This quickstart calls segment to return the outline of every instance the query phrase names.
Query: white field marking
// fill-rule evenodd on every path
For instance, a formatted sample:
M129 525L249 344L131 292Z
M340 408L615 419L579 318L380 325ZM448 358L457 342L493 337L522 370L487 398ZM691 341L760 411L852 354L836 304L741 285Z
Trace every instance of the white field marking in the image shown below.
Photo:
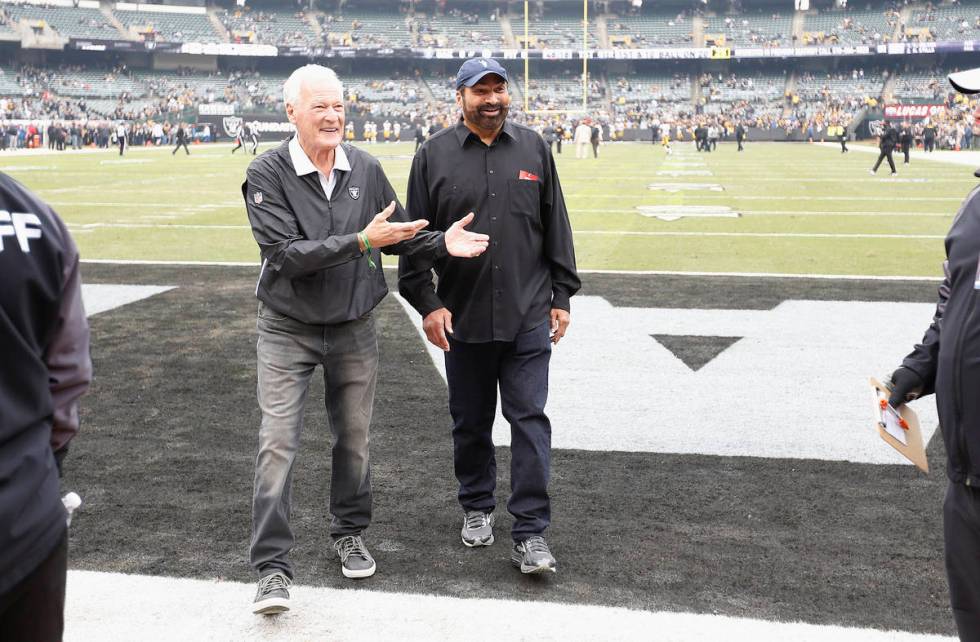
M175 266L204 266L227 267L260 267L260 262L237 262L215 261L177 261L155 260L115 259L81 259L81 263L121 265L152 265Z
M105 160L100 161L100 165L121 164L141 164L150 163L154 162L153 159L131 159L121 158L123 159Z
M148 209L152 208L156 209L160 209L160 204L140 202L139 203L121 202L103 202L81 201L48 201L48 204L53 207L70 206L117 207L131 209ZM182 205L185 209L192 210L210 210L223 208L240 207L244 207L244 202L227 202L192 205Z
M675 192L686 191L711 191L718 192L725 190L720 184L698 183L650 183L647 187L648 190L655 191Z
M83 301L88 317L116 308L174 289L177 286L148 286L126 285L92 284L82 284L82 291Z
M661 170L656 172L657 176L677 177L692 176L710 176L714 174L709 170L698 170ZM601 181L608 180L617 180L614 176L609 179L594 177L590 180L597 180Z
M206 229L227 230L231 229L240 230L249 230L252 228L247 225L224 225L218 224L214 225L198 224L164 224L142 223L91 223L89 224L68 225L69 229L81 231L92 231L97 228L111 228L134 229L150 228L151 229Z
M815 642L955 642L955 638L893 631L741 618L709 614L641 611L615 607L522 600L473 599L349 588L341 589L295 585L290 589L291 611L276 617L254 616L249 609L254 593L253 584L69 570L65 615L65 642L92 640L166 642L182 639L238 642L242 640L280 640L287 642L328 639L367 642L387 640L423 641L460 639L460 618L462 613L494 613L494 637L502 640L571 641L656 639L660 642L700 642L704 640L731 640ZM528 637L529 623L533 622L533 635Z
M17 171L47 171L56 169L56 166L49 166L27 165L22 166L14 165L8 166L0 166L0 171L10 172Z
M621 231L599 230L573 230L573 234L588 235L633 236L666 237L736 237L759 238L789 238L878 239L927 240L946 239L945 235L882 234L850 233L779 233L757 232L711 232L689 231Z
M940 283L943 279L939 276L869 275L826 274L776 273L752 272L713 272L691 271L641 270L579 269L578 274L601 274L639 276L682 276L705 277L729 277L791 279L894 281L907 281ZM81 263L116 265L184 266L220 267L261 267L261 262L201 261L177 261L121 259L81 259ZM398 266L382 265L383 269L398 270Z
M660 219L666 221L675 221L681 218L696 217L710 217L737 218L741 215L727 206L713 206L695 205L691 206L677 205L640 205L635 208L642 216Z
M941 201L962 202L963 198L957 197L927 197L895 196L891 197L879 196L822 196L740 195L729 192L725 194L713 194L709 193L699 194L697 198L723 198L733 200L814 201L894 201L898 202L913 201L923 201L930 202ZM564 193L565 198L580 198L632 200L643 198L644 196L612 194L595 194L584 192Z
M611 451L672 453L843 461L877 464L911 464L881 440L873 426L872 397L867 378L891 372L931 323L935 305L927 304L787 300L770 310L716 310L615 307L601 297L577 296L571 329L552 354L548 411L553 427L554 448ZM653 334L743 337L695 373L653 338ZM928 442L938 422L933 398L912 403L920 416L924 440ZM419 316L400 298L440 374L445 378L444 354L425 339ZM510 429L498 410L492 433L496 444L510 444ZM802 394L804 383L807 390L821 390L820 396Z
M862 211L838 211L784 210L747 210L740 208L739 213L744 216L797 216L801 217L808 216L858 216L885 217L894 218L903 216L908 217L945 217L952 218L954 214L941 212L896 212L878 211L874 212ZM636 214L636 209L575 208L569 208L570 213L615 213ZM680 207L700 207L698 206L676 206ZM706 207L720 207L718 206L702 206ZM671 207L669 206L657 206L661 207Z
M942 150L930 153L918 150L911 150L910 160L924 160L943 163L976 167L980 167L980 151L954 151ZM871 154L879 155L879 149L873 146L855 145L848 149ZM896 159L896 167L901 168L903 163L897 162L902 158L901 153L892 154ZM823 142L817 144L826 147L836 147L839 151L839 144Z
M179 214L157 214L155 215L144 215L139 218L144 219L159 219L170 220L179 218L183 215Z
M907 276L885 275L849 275L815 274L770 273L677 271L649 270L636 270L578 269L579 274L601 274L624 275L679 276L716 277L771 278L782 279L866 280L883 281L919 281L941 283L942 277L938 276Z

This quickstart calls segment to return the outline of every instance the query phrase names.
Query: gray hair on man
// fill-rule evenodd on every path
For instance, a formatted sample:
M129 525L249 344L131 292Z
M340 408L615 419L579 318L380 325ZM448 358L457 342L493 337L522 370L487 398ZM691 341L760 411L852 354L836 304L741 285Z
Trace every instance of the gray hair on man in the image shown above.
M343 84L335 72L330 68L314 64L309 64L295 69L283 84L283 98L284 104L295 104L298 99L302 86L309 81L321 79L336 84L342 97L344 95Z

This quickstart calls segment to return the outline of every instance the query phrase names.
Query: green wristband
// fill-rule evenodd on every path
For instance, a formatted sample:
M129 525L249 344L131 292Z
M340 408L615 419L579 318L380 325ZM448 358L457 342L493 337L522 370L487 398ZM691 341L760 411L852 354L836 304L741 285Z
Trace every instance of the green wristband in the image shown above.
M365 247L365 251L367 255L368 259L369 267L376 270L377 266L373 260L372 253L373 248L365 232L359 232L358 236L363 243Z

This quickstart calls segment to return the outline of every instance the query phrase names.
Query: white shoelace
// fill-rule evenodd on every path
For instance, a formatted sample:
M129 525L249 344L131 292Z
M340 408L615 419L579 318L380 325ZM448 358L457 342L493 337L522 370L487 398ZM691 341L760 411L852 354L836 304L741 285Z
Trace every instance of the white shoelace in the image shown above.
M355 555L366 559L371 559L368 553L361 537L357 536L349 536L338 541L337 546L343 562L346 562L351 555Z
M489 514L475 511L467 514L466 517L466 529L476 529L484 527L489 520Z

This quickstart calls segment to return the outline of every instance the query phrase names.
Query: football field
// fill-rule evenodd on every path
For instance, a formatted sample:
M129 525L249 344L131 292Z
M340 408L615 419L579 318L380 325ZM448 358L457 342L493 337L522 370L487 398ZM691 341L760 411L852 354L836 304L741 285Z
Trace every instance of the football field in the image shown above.
M375 309L381 359L371 442L374 517L364 539L379 563L375 577L355 582L342 578L329 541L330 437L319 376L313 378L301 448L293 472L294 610L278 618L256 618L249 611L255 584L247 562L251 490L259 414L255 398L255 286L258 258L239 188L249 159L224 145L198 146L173 158L169 149L11 155L0 166L44 197L65 218L81 249L96 381L82 403L82 428L65 463L64 491L77 491L85 502L71 525L66 640L434 640L491 636L506 640L945 641L954 634L943 565L941 522L945 459L932 398L917 400L931 471L921 474L879 439L874 429L868 377L889 374L922 335L933 315L945 233L960 203L977 182L969 165L915 159L894 177L867 174L875 155L818 145L749 143L741 154L729 143L708 155L676 142L673 156L650 144L605 144L598 160L576 158L568 145L557 162L573 225L583 289L572 301L572 325L552 354L548 412L553 425L550 542L560 567L553 578L523 577L509 565L509 428L499 415L494 427L498 466L497 544L480 550L461 546L443 360L420 334L420 318L393 294ZM411 161L412 144L370 145L402 199Z
M667 157L660 145L630 143L602 145L599 159L576 159L569 144L556 159L574 230L579 266L583 269L709 272L937 276L942 258L942 238L961 200L977 182L969 167L915 160L892 179L886 166L875 177L867 174L875 156L854 152L843 156L834 146L750 142L740 154L732 144L722 144L714 153L695 153L692 143L674 143L674 155ZM85 258L172 261L258 262L257 251L248 227L240 187L250 156L230 154L230 145L194 146L191 156L172 156L169 149L132 148L122 159L112 151L13 156L3 159L0 169L21 180L49 202L68 221ZM412 143L364 145L382 161L390 180L403 200L413 151Z

